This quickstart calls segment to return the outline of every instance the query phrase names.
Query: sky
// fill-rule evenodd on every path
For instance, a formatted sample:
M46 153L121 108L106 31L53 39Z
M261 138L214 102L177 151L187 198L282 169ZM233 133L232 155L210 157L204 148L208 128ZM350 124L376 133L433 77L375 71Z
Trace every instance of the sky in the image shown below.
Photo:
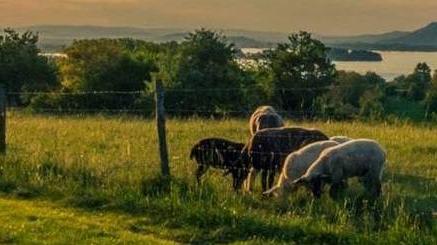
M397 30L413 30L437 20L437 0L0 0L0 26L12 26L10 27L37 25L85 25L182 28L193 28L204 27L222 29L241 29L267 31L292 32L303 30L325 35L351 35L367 33L379 33Z

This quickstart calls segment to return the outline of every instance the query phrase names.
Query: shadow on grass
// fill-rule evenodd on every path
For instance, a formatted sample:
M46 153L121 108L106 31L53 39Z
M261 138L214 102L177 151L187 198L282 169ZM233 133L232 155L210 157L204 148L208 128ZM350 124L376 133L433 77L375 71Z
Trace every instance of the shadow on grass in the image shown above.
M145 178L138 187L129 188L125 187L121 188L122 193L106 193L100 189L98 176L80 171L64 171L49 164L40 168L40 175L47 177L61 175L66 176L73 183L77 183L79 191L66 194L65 204L87 210L100 210L118 212L131 215L136 218L140 215L147 218L147 223L140 219L130 226L130 231L138 233L151 233L155 236L173 240L184 243L223 243L243 241L257 239L291 243L291 242L336 244L355 242L357 238L354 232L334 232L312 227L315 217L332 216L332 224L338 222L335 211L328 209L332 207L323 200L315 202L315 211L309 216L305 216L312 197L304 196L300 199L294 200L295 207L285 206L253 196L240 196L232 194L225 195L218 192L215 186L205 185L199 188L189 184L188 180L174 177L170 180L165 178ZM344 207L352 219L352 224L356 230L360 231L363 221L370 215L373 219L372 230L382 231L394 223L400 211L399 206L402 201L405 205L405 210L412 226L429 229L432 225L432 217L431 213L437 202L437 197L419 197L414 192L409 195L400 197L395 192L386 205L383 200L369 205L368 201L360 197L353 197L349 195L336 202L345 203ZM422 189L417 187L417 183L433 187L437 185L435 180L412 176L395 174L388 180L394 183L413 188L419 193ZM20 188L18 183L4 181L0 180L0 192L15 194ZM278 219L277 216L290 211L298 214L300 208L304 217L314 217L309 219ZM49 189L42 189L38 194L44 194L50 198ZM263 213L269 213L271 217L258 217ZM261 212L246 211L250 209L255 209ZM361 235L358 239L369 239ZM331 218L324 218L325 223ZM30 195L30 199L38 196Z

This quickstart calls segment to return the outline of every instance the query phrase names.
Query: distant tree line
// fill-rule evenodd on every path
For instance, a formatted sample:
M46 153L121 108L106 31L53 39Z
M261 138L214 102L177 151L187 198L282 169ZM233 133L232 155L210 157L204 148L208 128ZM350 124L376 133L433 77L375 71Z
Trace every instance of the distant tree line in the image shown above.
M238 58L241 52L220 33L202 29L189 33L183 42L155 43L130 39L111 39L77 40L63 50L67 57L53 60L39 55L38 36L29 32L20 34L8 28L0 37L0 83L11 93L9 105L25 107L31 110L90 111L116 110L139 111L146 115L153 114L153 79L163 79L166 91L166 107L169 114L177 116L198 116L245 115L261 104L271 104L286 115L301 118L327 118L340 120L357 118L380 119L391 117L403 117L418 120L437 118L437 72L433 78L431 70L426 63L419 63L412 74L396 78L393 82L387 82L375 73L359 74L354 72L338 71L329 58L329 48L306 32L291 34L287 41L263 53L250 63L242 65Z

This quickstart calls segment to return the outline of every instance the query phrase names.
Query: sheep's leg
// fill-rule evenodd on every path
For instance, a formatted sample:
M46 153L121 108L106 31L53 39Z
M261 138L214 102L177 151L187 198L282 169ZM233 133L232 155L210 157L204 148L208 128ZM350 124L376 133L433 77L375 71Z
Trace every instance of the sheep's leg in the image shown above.
M268 174L268 170L264 170L266 169L262 170L262 190L263 192L267 191L267 184Z
M316 180L312 181L311 186L311 190L313 194L314 197L316 198L320 198L322 193L322 181L319 179L314 179Z
M270 170L270 172L268 178L268 187L270 190L273 186L275 177L275 172L274 170Z
M380 197L382 192L382 188L381 183L379 179L375 179L367 178L365 182L365 187L367 192L371 197L376 198Z
M257 173L257 170L255 168L251 168L249 173L248 176L244 182L245 188L246 191L249 192L253 191L254 186Z
M341 182L336 182L331 184L329 195L330 193L330 197L334 199L338 198L339 192L344 189L345 185L345 182L343 181L339 181Z
M238 190L237 177L235 173L232 174L233 183L233 187L234 191L237 191Z
M200 186L201 182L201 179L204 174L205 174L208 169L208 166L204 165L198 165L198 167L196 171L196 176L197 182Z
M380 181L378 179L374 185L374 189L373 196L376 198L380 197L382 193L382 186Z
M374 198L378 198L381 194L381 182L378 174L371 172L370 172L365 176L363 178L363 184L365 188L367 193Z

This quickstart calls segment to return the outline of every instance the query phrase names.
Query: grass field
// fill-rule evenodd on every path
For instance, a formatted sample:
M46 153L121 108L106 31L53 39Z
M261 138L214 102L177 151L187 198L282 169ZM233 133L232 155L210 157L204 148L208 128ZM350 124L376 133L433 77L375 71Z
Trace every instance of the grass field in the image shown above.
M363 200L361 186L353 181L349 189L340 200L332 201L326 193L320 200L314 200L307 191L301 190L286 201L266 199L261 197L259 188L254 194L234 193L231 189L231 181L222 177L221 173L212 171L206 175L204 184L200 187L196 186L193 174L196 165L188 159L189 148L200 138L215 136L246 142L249 134L246 120L212 120L196 119L168 121L168 139L173 180L169 185L158 178L159 168L155 129L153 121L129 117L107 117L99 116L77 117L40 116L12 113L8 119L8 154L0 159L0 243L25 243L46 241L56 243L71 241L78 243L148 242L153 243L212 243L216 242L237 243L320 243L437 244L437 223L433 213L437 212L437 127L432 125L368 123L354 122L287 122L291 125L302 125L320 128L329 135L344 135L377 139L388 151L388 162L384 176L383 197L375 203Z

